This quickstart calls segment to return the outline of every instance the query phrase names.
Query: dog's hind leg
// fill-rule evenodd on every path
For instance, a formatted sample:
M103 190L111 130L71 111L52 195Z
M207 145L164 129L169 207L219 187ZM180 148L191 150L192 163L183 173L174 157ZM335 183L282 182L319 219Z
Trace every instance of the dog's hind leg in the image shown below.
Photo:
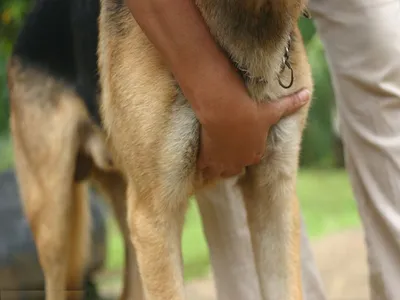
M86 255L89 232L87 227L88 219L87 201L83 184L77 184L74 180L77 155L80 147L80 140L78 127L81 121L88 119L86 111L80 99L72 92L67 90L64 84L58 82L52 77L32 68L21 66L14 58L9 67L9 82L11 106L11 129L15 159L15 166L25 214L29 222L37 248L39 259L45 278L46 300L80 299L82 284L86 263ZM65 292L67 288L77 291L69 294Z
M21 195L23 199L25 213L30 225L36 245L39 259L45 278L45 286L46 300L80 299L80 295L82 291L82 281L85 268L88 231L88 215L84 193L85 186L71 183L72 176L66 176L71 167L62 158L57 162L50 158L46 162L42 161L40 169L36 167L18 151L15 151L17 170L20 186ZM21 147L17 137L14 142L16 147Z
M126 201L126 184L124 178L116 172L105 172L95 167L93 174L93 179L97 188L109 199L114 211L120 231L121 231L124 243L125 259L125 263L123 277L123 288L120 297L121 300L144 300L143 295L141 281L137 266L135 251L131 242L129 229L128 227Z

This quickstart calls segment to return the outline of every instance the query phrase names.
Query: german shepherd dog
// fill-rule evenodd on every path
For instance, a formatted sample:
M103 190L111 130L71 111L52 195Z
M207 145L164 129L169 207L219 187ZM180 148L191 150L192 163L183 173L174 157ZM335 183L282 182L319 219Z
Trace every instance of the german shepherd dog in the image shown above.
M122 0L100 0L99 12L82 0L39 0L29 17L16 44L9 68L9 82L11 102L11 124L18 177L26 213L33 230L46 280L46 300L65 300L64 290L79 288L85 263L88 219L85 195L87 180L95 182L114 204L130 258L130 240L134 247L141 280L125 279L124 297L130 297L132 285L142 282L133 288L136 299L157 300L185 300L180 240L188 198L193 194L201 202L202 193L226 182L222 180L206 184L196 169L200 124L176 82L155 48L141 30ZM258 165L247 167L240 176L233 178L243 194L254 257L263 300L302 300L300 268L300 227L298 202L295 189L301 138L308 112L307 105L296 113L283 119L273 127L267 140L267 151ZM305 0L195 0L217 42L225 50L241 72L250 94L255 102L272 101L302 88L312 89L311 74L297 22L306 5ZM86 28L89 14L96 20L97 12L100 17ZM38 18L47 9L47 17ZM97 46L98 56L92 54ZM58 26L47 26L52 22Z
M121 299L129 299L132 286L125 283L137 281L129 270L136 269L126 220L125 195L125 181L120 173L113 166L112 159L107 147L104 132L101 127L98 104L99 93L97 60L99 0L37 0L28 15L14 45L8 69L8 78L11 113L10 123L15 159L15 167L25 214L29 222L37 248L46 283L46 300L80 299L82 295L82 284L87 265L89 249L89 233L90 219L87 197L88 185L93 184L110 200L125 242L125 257L124 288Z

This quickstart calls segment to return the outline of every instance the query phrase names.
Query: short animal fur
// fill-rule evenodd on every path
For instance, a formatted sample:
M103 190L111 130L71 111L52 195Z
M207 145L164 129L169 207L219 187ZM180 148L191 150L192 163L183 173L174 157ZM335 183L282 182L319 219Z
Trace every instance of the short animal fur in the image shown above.
M195 194L201 198L201 192L206 186L195 166L199 142L199 124L191 108L159 54L132 17L122 0L101 0L99 27L99 65L101 88L101 115L115 161L127 180L127 212L131 238L135 247L146 300L185 300L181 261L181 236L188 196ZM307 105L297 113L280 121L272 130L267 141L267 152L259 165L246 168L244 175L237 179L244 196L255 259L263 300L297 300L302 298L300 274L299 237L300 227L298 205L295 190L300 143L308 109ZM247 71L246 84L254 101L269 101L305 87L312 90L312 80L297 21L307 3L301 0L195 0L216 40L226 51L236 64ZM278 80L289 36L293 36L289 55L295 80L290 89L282 88ZM289 72L281 75L283 81L289 81Z
M30 224L45 278L47 300L81 299L83 279L87 265L90 220L87 195L88 185L93 184L110 200L125 241L125 261L124 284L121 299L130 299L133 295L134 283L141 284L136 271L134 253L130 243L126 219L125 196L125 182L121 174L113 166L112 159L106 145L105 136L100 124L98 99L99 87L97 60L99 0L37 0L27 17L15 44L8 68L8 78L11 112L10 124L13 141L16 173L25 214ZM140 286L135 291L141 291Z
M66 300L65 289L79 289L85 263L88 217L85 194L88 179L97 184L113 203L126 241L128 267L122 299L142 299L140 280L146 300L184 300L180 241L188 196L195 194L200 202L203 191L223 182L219 181L206 186L195 167L199 139L199 123L158 53L140 29L121 0L100 0L99 28L93 21L91 31L82 30L86 18L83 12L96 14L96 2L92 8L83 6L81 0L39 0L25 26L16 45L9 69L9 82L11 102L11 123L17 170L25 211L32 227L46 281L46 300ZM302 300L300 276L299 218L295 187L301 136L307 115L308 106L297 113L281 121L273 129L267 141L267 151L260 164L249 168L237 180L243 193L263 300L279 299ZM240 68L246 70L246 85L255 101L270 101L304 87L312 89L311 76L300 34L296 24L305 4L300 0L198 0L196 2L216 39ZM290 80L288 71L279 76L288 36L292 36L290 62L293 67L295 81L290 89L283 89L278 82L278 75L284 82ZM46 22L58 25L47 30L38 17L46 7L59 14ZM133 241L141 277L139 281L134 267L135 257L128 240ZM100 82L97 77L96 55L91 52L97 45L97 29L99 33L98 48ZM52 35L55 40L43 45L44 34ZM98 94L101 99L101 114L97 104ZM99 124L103 124L107 138L105 144L105 137ZM96 41L82 37L85 32ZM80 296L69 293L68 300ZM113 167L107 150L111 149ZM90 46L78 47L91 40ZM36 35L28 31L36 27ZM66 13L69 4L72 14Z

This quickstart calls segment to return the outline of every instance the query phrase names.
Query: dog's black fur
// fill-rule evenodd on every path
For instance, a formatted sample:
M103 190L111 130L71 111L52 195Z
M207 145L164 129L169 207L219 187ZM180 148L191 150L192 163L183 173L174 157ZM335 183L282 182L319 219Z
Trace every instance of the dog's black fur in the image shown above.
M74 88L77 93L83 100L91 116L96 123L100 125L99 107L98 103L99 81L97 62L98 28L99 0L37 0L28 15L14 45L12 56L20 60L24 68L34 68L46 73Z

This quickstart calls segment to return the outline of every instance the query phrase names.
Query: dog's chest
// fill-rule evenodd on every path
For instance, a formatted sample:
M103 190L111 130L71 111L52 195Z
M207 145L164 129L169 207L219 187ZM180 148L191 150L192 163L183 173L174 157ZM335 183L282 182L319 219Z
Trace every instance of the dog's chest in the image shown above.
M223 0L218 1L208 0L197 0L197 4L215 39L224 50L237 68L248 88L252 97L257 100L266 99L285 94L285 89L283 89L279 79L289 88L291 85L291 74L286 72L279 78L279 74L283 71L285 55L290 53L285 53L291 36L291 23L290 18L285 18L288 14L284 5L278 4L273 4L279 7L271 8L272 2L268 1L269 5L258 13L255 13L247 8L243 3L247 1Z

